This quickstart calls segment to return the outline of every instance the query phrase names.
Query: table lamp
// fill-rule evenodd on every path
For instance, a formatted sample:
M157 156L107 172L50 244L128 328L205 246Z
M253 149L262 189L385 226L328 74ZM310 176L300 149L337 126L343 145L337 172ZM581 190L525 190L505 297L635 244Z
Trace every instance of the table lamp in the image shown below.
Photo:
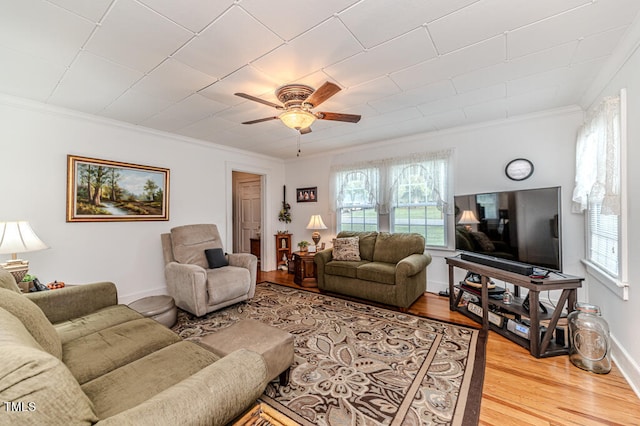
M327 229L327 228L322 219L320 215L312 215L306 229L313 230L312 239L315 245L317 246L321 238L320 233L317 231Z
M11 254L11 260L4 263L0 263L1 267L11 272L17 282L21 281L27 273L29 268L29 260L17 259L17 253L29 252L46 249L48 248L37 236L27 221L20 221L18 222L0 222L0 254Z
M465 225L465 229L469 231L472 229L471 225L476 225L480 223L480 222L477 218L474 212L470 210L464 210L458 222L458 224L463 225Z

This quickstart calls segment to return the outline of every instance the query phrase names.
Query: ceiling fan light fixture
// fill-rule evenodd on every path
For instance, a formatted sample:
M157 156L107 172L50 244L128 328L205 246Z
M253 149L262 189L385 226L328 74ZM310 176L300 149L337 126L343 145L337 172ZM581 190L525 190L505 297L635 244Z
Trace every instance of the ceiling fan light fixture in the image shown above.
M291 109L280 114L279 118L287 127L298 130L308 128L316 120L316 116L309 112L301 109Z

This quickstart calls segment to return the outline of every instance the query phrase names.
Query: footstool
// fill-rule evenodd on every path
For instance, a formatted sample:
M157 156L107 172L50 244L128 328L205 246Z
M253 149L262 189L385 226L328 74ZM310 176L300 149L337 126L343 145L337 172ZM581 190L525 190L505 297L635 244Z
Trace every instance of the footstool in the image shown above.
M243 348L256 352L262 355L267 365L269 382L279 376L279 383L283 386L288 383L290 370L294 357L294 340L291 334L256 320L244 319L220 331L205 336L201 339L201 343L206 345L217 355L223 357L238 349Z
M177 309L174 300L171 296L163 295L158 296L151 296L140 299L131 303L128 306L143 315L143 316L151 318L170 328L177 322Z

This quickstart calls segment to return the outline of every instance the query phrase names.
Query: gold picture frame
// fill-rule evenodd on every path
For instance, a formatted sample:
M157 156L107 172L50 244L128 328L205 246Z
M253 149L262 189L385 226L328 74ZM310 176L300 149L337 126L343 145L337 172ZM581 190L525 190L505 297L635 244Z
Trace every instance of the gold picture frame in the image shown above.
M169 169L72 155L67 155L67 222L102 222L125 221L169 221Z

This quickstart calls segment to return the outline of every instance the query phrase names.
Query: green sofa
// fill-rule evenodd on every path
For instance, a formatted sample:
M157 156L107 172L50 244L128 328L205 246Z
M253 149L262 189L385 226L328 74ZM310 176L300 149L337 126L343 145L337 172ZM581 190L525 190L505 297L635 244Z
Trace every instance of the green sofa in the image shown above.
M397 307L405 312L426 290L426 268L431 262L431 256L425 252L425 240L422 235L415 233L361 232L342 231L335 238L358 237L360 261L333 260L333 250L329 249L318 252L314 259L316 265L318 285L320 290L363 299Z
M267 367L262 357L254 352L242 349L220 358L203 346L182 340L171 330L123 305L117 304L116 285L107 282L67 287L58 290L21 294L12 275L0 268L0 402L0 424L23 425L221 425L226 424L251 406L265 389L267 382Z

